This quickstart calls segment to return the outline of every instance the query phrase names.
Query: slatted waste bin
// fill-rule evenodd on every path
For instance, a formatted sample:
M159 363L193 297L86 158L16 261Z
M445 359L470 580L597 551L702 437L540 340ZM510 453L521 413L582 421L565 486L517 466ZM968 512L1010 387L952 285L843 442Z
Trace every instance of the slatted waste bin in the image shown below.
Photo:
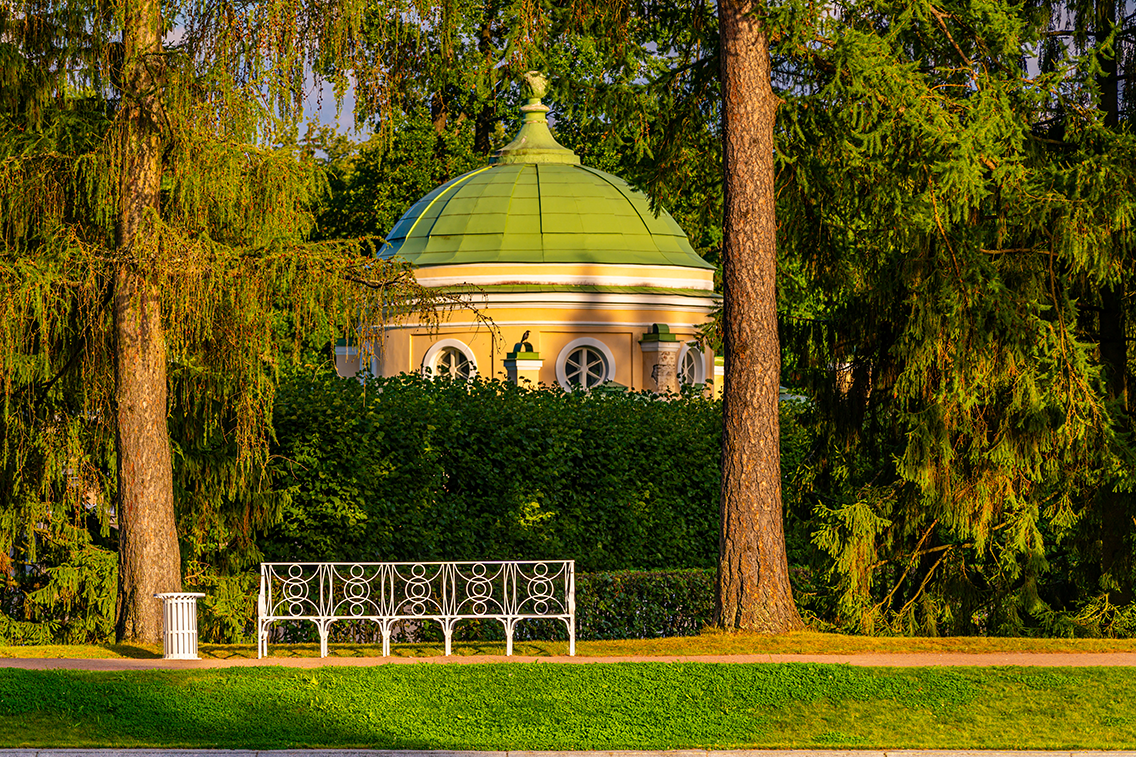
M191 660L198 659L198 640L196 599L205 597L204 593L170 592L153 595L164 602L164 659Z

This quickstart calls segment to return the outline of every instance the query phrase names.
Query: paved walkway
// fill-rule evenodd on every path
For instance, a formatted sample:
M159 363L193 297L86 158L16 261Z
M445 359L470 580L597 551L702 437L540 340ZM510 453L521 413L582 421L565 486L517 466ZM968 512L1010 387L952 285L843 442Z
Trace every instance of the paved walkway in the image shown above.
M303 668L420 664L468 664L507 663L574 664L640 662L765 663L807 662L876 667L991 666L1079 667L1136 667L1136 652L1111 653L932 653L811 655L789 654L763 654L716 656L630 656L588 657L547 656L541 657L488 655L414 658L406 657L270 657L262 660L242 658L211 658L189 661L154 659L90 659L0 658L0 668L97 670L110 671L159 669L198 669L267 666Z
M948 749L900 750L787 749L742 749L723 751L708 749L689 749L670 751L396 751L376 749L316 749L265 751L237 749L0 749L0 757L119 757L278 757L1094 757L1105 755L1112 757L1136 757L1136 751L952 751Z

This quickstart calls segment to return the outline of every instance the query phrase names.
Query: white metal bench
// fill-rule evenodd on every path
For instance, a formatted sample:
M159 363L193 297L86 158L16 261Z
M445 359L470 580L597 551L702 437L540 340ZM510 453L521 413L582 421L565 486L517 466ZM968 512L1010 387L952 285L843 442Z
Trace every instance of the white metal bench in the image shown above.
M453 631L458 621L468 619L490 619L502 622L507 638L507 654L512 656L515 625L524 619L554 619L567 623L570 656L575 654L575 588L574 561L485 561L475 562L291 563L262 563L257 622L258 658L268 656L269 624L282 621L310 621L316 624L321 644L321 657L326 657L329 631L334 622L344 620L369 620L378 624L383 638L383 656L389 656L392 628L400 621L437 620L445 637L445 655L450 656Z

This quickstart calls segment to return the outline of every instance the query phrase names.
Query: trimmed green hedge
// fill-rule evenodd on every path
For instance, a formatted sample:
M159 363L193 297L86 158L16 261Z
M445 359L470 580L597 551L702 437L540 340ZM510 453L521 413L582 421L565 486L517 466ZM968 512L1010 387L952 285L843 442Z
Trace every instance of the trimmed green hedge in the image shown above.
M346 560L574 559L580 572L628 569L709 568L716 563L718 534L720 403L699 398L664 399L640 394L591 395L564 392L560 388L529 390L498 381L430 381L408 375L365 382L319 375L290 377L277 393L272 471L277 484L292 492L281 522L258 541L266 560Z
M696 635L712 620L714 608L714 586L715 572L712 568L674 571L622 571L578 575L577 581L577 619L578 639L585 640L629 639Z
M714 591L715 569L691 569L670 571L622 571L576 574L576 616L578 640L602 640L639 639L696 635L712 621L715 602ZM566 626L557 621L529 621L518 624L515 634L516 640L567 640ZM470 641L492 641L505 639L501 624L492 620L478 623L465 622L459 625L457 638ZM428 628L427 634L440 640L441 633Z

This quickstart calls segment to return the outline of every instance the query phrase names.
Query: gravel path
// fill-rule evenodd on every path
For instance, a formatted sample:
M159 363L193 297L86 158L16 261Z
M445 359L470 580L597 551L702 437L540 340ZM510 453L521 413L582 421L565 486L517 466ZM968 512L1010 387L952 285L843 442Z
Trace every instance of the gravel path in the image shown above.
M877 667L978 666L1089 667L1136 667L1136 652L1111 653L924 653L811 655L791 654L766 654L715 656L644 656L578 657L556 656L537 657L488 655L414 658L402 657L271 657L261 660L242 658L221 659L212 658L190 661L178 661L158 659L104 659L0 658L0 667L35 670L60 669L113 671L159 669L194 669L269 666L304 668L416 664L466 664L507 663L573 664L651 662L756 663L762 664L796 662L824 663Z
M689 749L670 751L399 751L372 749L299 749L277 750L229 749L0 749L0 757L77 757L89 755L93 757L230 757L1100 757L1136 757L1136 751L1014 751L927 749L918 750L906 749L874 750L862 749L739 749L735 750Z

